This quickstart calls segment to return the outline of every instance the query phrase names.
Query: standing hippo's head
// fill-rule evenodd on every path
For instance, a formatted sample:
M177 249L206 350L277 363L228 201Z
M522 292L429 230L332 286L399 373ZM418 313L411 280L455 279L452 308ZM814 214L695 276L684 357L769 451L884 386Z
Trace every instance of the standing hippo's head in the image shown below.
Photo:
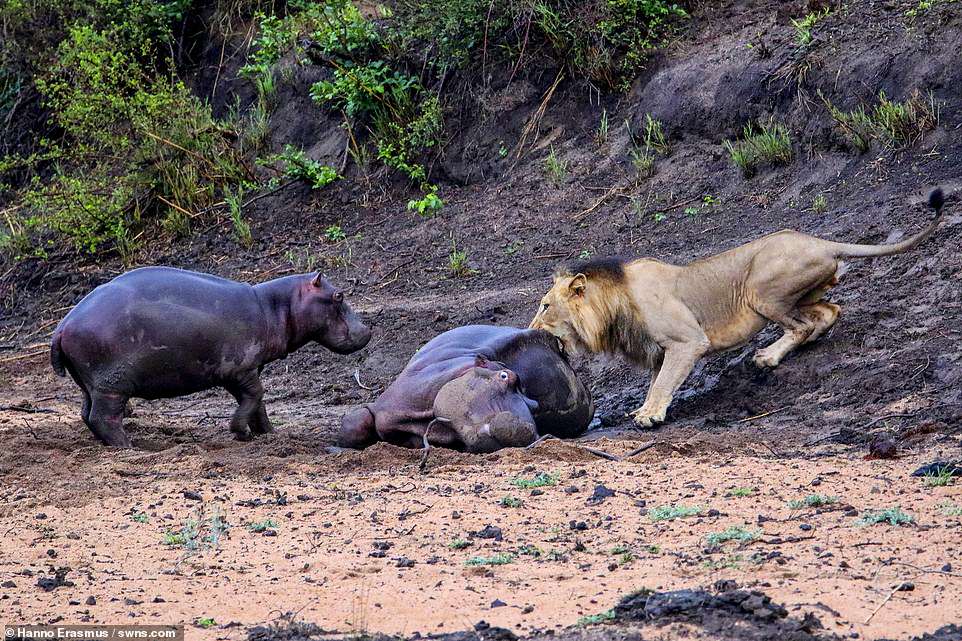
M477 365L444 385L435 397L434 412L437 419L447 422L447 427L455 431L469 452L491 452L506 447L523 447L533 442L538 436L532 412L538 408L537 402L525 396L520 389L518 376L509 369L494 369Z
M312 280L305 281L301 288L300 294L292 303L293 322L298 328L298 334L310 340L314 340L337 354L347 354L363 348L371 339L371 331L360 319L344 298L344 294L318 273Z

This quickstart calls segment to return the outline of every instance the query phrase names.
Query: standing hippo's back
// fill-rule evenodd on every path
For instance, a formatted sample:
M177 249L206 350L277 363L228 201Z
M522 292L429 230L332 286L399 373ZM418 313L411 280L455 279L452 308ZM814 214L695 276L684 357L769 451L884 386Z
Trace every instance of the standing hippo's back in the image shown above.
M54 335L55 352L59 349L75 375L127 395L151 398L175 396L201 390L239 370L255 365L263 351L266 317L254 289L249 285L213 276L167 267L147 267L128 272L97 288L82 300L61 322Z

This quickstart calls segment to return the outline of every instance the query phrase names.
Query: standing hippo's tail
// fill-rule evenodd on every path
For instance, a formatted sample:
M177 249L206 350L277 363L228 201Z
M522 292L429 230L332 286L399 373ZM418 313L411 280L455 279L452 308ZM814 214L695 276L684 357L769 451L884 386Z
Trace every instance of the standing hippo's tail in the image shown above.
M59 326L52 337L50 359L53 368L58 375L62 377L66 376L65 360L65 356L62 350L61 343L62 333Z

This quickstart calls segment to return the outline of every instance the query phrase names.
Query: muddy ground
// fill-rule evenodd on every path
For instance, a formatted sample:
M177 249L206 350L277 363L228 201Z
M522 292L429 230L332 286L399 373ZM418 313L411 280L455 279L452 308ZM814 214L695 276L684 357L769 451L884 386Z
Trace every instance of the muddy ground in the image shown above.
M252 207L253 248L236 245L227 220L211 220L193 240L157 243L136 264L172 264L254 282L318 267L347 289L376 332L368 348L344 358L310 346L265 370L266 401L278 432L249 443L234 443L226 426L234 403L221 391L158 402L137 401L127 426L137 449L117 452L97 445L79 419L79 391L49 370L45 346L53 326L82 295L126 268L114 259L94 262L70 256L3 266L0 331L0 621L185 623L191 638L245 638L250 628L289 614L327 630L403 635L472 630L480 619L522 635L621 638L792 638L790 634L907 639L962 621L962 485L931 486L910 473L925 462L962 459L962 210L960 204L962 153L962 65L957 64L962 18L950 2L909 20L910 2L853 2L826 18L808 55L797 52L789 19L805 12L792 3L729 2L698 9L688 30L653 62L626 97L602 97L577 82L562 82L517 161L521 133L558 73L548 68L488 88L434 167L446 208L428 221L404 210L411 188L379 171L319 193L295 184ZM830 333L768 373L751 366L750 352L778 336L770 327L747 349L706 359L683 388L663 427L641 433L623 416L643 399L647 376L616 360L595 359L579 368L596 397L597 419L583 442L616 455L656 442L644 453L619 462L600 459L576 443L547 442L534 449L481 456L434 450L420 471L421 453L380 445L363 452L327 453L344 410L375 397L419 346L443 330L469 323L526 325L558 262L584 255L650 255L681 263L785 227L857 242L891 242L917 229L929 216L924 195L937 183L948 193L947 219L933 239L909 255L855 262L830 297L844 309ZM903 100L919 88L940 105L939 124L906 148L855 154L842 144L816 92L849 109L879 93ZM635 589L733 591L733 583L783 604L785 613L757 617L700 601L696 612L640 621L622 613L596 626L570 628L585 616L604 614ZM792 164L744 178L719 145L749 119L772 114L791 125L797 154ZM319 156L339 147L336 121L293 98L308 80L296 73L287 100L272 120L276 147L295 139ZM596 134L603 110L611 122L637 124L646 112L666 122L673 152L656 160L656 176L636 182L628 158L629 136L619 123L603 141ZM864 511L897 507L915 518L911 525L858 525ZM569 164L561 184L547 182L542 162L551 147ZM704 508L698 516L656 522L651 509L674 504ZM478 273L455 278L446 266L454 242ZM897 459L866 460L870 442L881 437L896 443ZM709 546L709 535L741 526L754 540ZM838 498L825 507L793 509L788 503L815 494ZM555 484L532 490L512 482L551 474ZM339 224L349 238L332 244L322 232ZM70 585L42 588L60 567ZM511 560L503 565L468 565L476 558ZM811 206L819 193L827 199L825 212ZM614 494L590 499L601 486Z

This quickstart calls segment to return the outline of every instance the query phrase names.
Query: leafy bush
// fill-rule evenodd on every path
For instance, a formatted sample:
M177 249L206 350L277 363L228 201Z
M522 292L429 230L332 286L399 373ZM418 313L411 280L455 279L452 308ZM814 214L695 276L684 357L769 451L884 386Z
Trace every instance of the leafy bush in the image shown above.
M282 162L285 166L283 172L286 177L293 180L303 180L309 184L315 189L320 189L335 181L340 177L335 169L311 158L302 150L288 144L286 145L282 154L274 155L265 160L259 161L263 164L271 162Z
M790 135L786 126L772 121L760 123L758 131L750 123L744 128L742 140L734 142L725 139L723 145L735 163L742 171L745 176L752 176L759 166L766 164L774 165L790 163L793 157Z
M868 111L861 105L850 111L843 111L831 103L824 95L820 96L836 123L838 129L847 143L860 154L868 151L872 142L876 141L891 149L899 149L914 143L921 139L925 132L935 128L939 121L939 107L931 93L926 97L916 90L903 102L889 100L884 92L880 92L878 104Z

